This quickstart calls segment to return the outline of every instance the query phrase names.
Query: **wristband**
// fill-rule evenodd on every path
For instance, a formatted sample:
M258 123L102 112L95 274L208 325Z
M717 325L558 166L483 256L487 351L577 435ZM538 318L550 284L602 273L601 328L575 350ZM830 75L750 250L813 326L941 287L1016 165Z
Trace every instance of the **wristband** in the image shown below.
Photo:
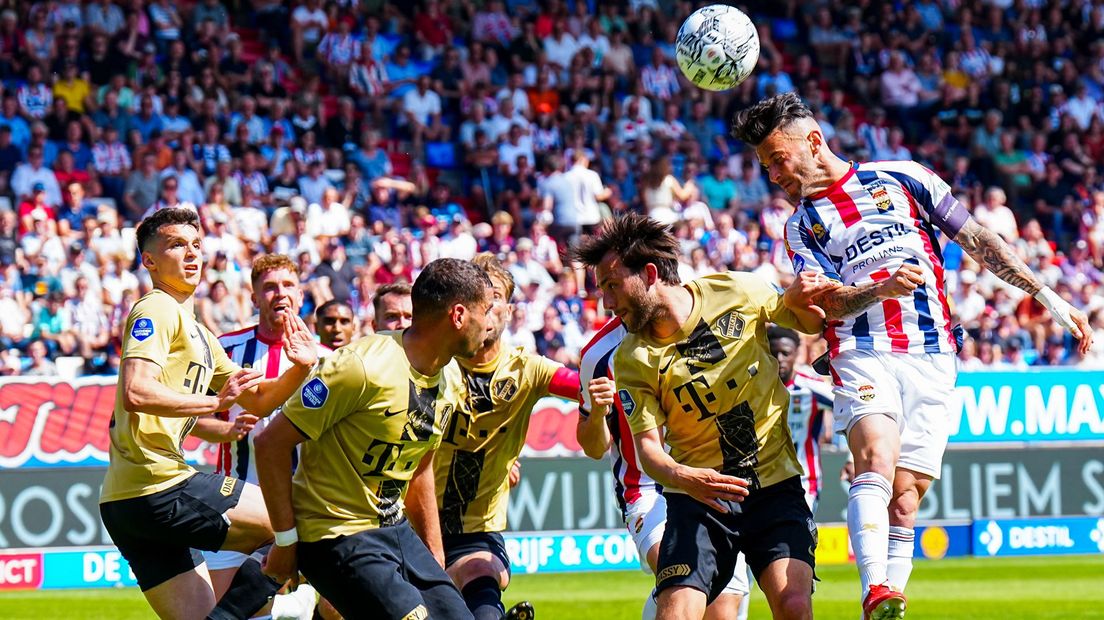
M1071 306L1054 291L1049 287L1044 287L1033 297L1038 301L1049 311L1054 319L1064 328L1071 331L1074 325L1070 314Z
M298 541L297 529L294 527L284 531L279 531L274 533L275 545L281 547L287 547L297 543Z

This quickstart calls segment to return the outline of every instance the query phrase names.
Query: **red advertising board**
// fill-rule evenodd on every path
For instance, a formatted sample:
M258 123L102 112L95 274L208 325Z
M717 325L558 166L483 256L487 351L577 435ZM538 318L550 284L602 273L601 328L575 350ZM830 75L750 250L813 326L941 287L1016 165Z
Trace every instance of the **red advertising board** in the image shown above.
M15 378L0 379L0 468L107 465L109 444L108 429L114 405L116 377L86 377L74 380ZM534 409L524 456L561 456L582 454L575 437L578 404L554 398L540 400ZM214 446L190 436L184 443L185 456L195 465L214 465L218 457Z

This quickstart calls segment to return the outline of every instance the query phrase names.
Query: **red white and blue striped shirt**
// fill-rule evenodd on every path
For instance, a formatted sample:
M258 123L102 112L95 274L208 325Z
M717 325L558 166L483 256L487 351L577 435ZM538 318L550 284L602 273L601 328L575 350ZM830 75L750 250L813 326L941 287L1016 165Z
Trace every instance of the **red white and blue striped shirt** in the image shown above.
M243 368L263 369L266 380L278 377L291 367L292 363L284 353L282 341L270 341L260 336L258 324L250 327L225 334L219 337L219 342L230 359ZM246 436L236 442L222 444L216 467L216 473L241 479L254 484L258 483L255 464L254 437L262 431L280 410L276 409L270 416L260 419ZM236 404L228 411L217 415L231 422L244 410ZM319 360L333 351L319 342L317 349Z
M817 271L848 285L860 285L887 279L906 262L921 267L926 282L909 297L885 300L854 317L828 322L825 332L832 358L842 351L856 349L915 354L955 351L950 311L945 290L943 260L935 228L953 238L970 217L965 207L955 199L949 186L929 169L911 161L885 161L854 164L847 174L823 192L804 199L786 225L786 242L795 272Z
M823 433L825 419L824 412L832 410L832 385L823 381L816 376L795 372L786 386L790 394L790 407L788 413L788 422L795 449L804 471L801 481L810 509L814 509L822 487L823 480L820 455L820 439Z
M619 397L615 397L614 410L605 418L612 438L609 454L614 474L617 499L624 515L627 507L646 495L659 493L662 488L641 469L632 435ZM580 410L581 415L588 415L593 407L587 387L591 380L600 377L614 378L611 358L627 333L618 317L608 321L581 351L580 372L581 395Z

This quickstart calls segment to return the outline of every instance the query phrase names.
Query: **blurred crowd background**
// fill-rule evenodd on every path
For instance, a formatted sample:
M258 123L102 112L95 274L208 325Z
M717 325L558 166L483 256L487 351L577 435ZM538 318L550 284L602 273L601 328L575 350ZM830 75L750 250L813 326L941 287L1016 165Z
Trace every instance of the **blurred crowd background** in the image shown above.
M196 315L217 334L254 321L248 276L252 258L267 251L290 254L299 266L307 298L303 316L334 297L351 305L367 331L376 286L414 277L430 259L495 252L517 279L516 311L506 339L570 364L604 319L592 282L561 259L565 244L603 219L633 209L670 223L683 245L685 279L725 269L753 270L785 287L793 277L782 242L783 224L794 208L766 181L752 152L728 137L731 113L773 93L795 90L814 108L835 152L854 160L916 159L938 172L984 225L999 232L1049 285L1090 316L1098 345L1084 360L1037 303L982 271L951 242L944 248L952 310L971 336L961 358L965 369L1016 369L1041 365L1104 366L1104 104L1104 3L1099 0L897 0L748 2L742 6L758 26L762 49L758 70L734 92L710 93L689 85L673 61L673 40L683 18L701 3L661 0L358 1L4 1L0 7L0 372L9 375L113 373L118 363L119 332L132 303L150 287L135 257L134 226L148 211L192 204L202 216L207 264ZM823 346L810 339L807 357Z

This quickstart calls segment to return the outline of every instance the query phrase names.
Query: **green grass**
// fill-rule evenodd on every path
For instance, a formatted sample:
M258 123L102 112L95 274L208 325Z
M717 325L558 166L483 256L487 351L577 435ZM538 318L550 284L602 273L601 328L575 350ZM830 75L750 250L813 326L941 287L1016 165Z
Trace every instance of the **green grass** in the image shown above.
M1053 558L958 559L918 562L909 587L909 618L917 619L967 618L974 620L1104 619L1104 556L1077 556ZM643 599L651 584L650 577L638 572L620 572L538 576L518 575L504 597L508 604L525 598L533 602L541 620L638 620ZM137 589L18 592L0 594L0 616L6 620L89 619L129 620L152 617ZM816 618L850 620L858 618L857 578L854 566L829 566L818 570L821 580L813 602ZM763 596L754 592L750 616L754 620L770 618Z

